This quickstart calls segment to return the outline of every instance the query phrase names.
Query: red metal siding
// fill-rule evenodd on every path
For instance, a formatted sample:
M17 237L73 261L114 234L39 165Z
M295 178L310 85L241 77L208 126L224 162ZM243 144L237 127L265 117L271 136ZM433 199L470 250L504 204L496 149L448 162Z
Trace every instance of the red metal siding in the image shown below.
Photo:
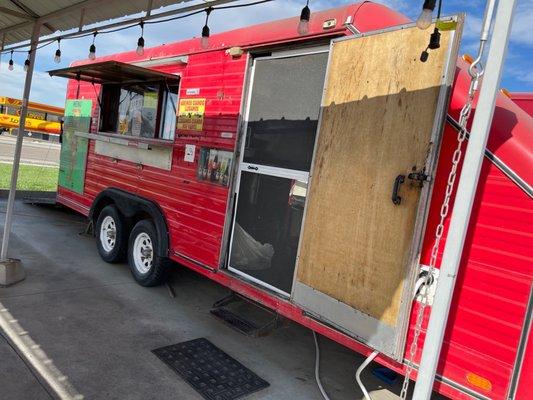
M530 400L532 396L531 397L531 393L533 386L533 330L530 330L528 339L527 346L521 371L520 379L518 383L518 388L516 398L518 400Z
M206 111L203 132L180 132L175 141L172 168L170 172L148 167L143 168L138 194L154 201L161 205L169 226L172 252L177 252L214 268L218 268L220 251L228 199L228 189L204 182L199 182L196 178L197 163L189 163L184 161L185 144L196 144L196 161L202 146L233 151L235 146L246 64L246 56L234 60L222 51L190 55L188 67L183 69L180 93L180 98L191 97L186 95L187 89L200 89L200 94L192 97L206 98ZM222 133L231 133L231 138L221 138Z
M481 394L497 399L504 399L508 389L524 318L533 276L533 200L486 158L483 165L478 189L459 273L438 373L460 384L475 390L466 380L467 373L473 372L491 381L493 390ZM446 129L435 182L435 186L421 262L427 265L434 238L435 227L438 222L438 210L442 200L456 137L456 131L449 126ZM413 335L411 326L409 341ZM418 310L416 305L413 314Z
M511 93L511 99L521 108L531 116L533 117L533 93Z

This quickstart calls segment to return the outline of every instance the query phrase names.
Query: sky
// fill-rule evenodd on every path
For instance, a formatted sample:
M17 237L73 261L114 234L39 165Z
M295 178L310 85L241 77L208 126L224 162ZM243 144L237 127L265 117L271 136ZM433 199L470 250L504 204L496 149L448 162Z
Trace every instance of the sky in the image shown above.
M518 0L516 13L503 77L502 86L512 92L519 91L533 91L533 34L529 29L533 21L533 0ZM53 59L56 48L56 43L38 50L30 100L63 107L65 99L66 80L62 78L50 78L46 71L67 66L73 61L86 58L92 37L71 40L65 40L61 43L62 59L61 64L54 64ZM211 33L220 32L267 21L299 15L305 0L276 0L272 2L249 7L214 12L210 19ZM460 54L476 55L486 0L443 0L443 15L449 15L461 12L466 12L466 24L463 34ZM185 19L146 26L144 35L147 47L184 40L199 35L206 15L202 14ZM8 71L7 66L9 55L3 55L0 62L0 96L19 98L23 95L24 74L22 67L27 54L14 55L15 71ZM134 50L140 33L139 26L131 29L97 37L96 43L98 56ZM421 10L422 0L375 0L407 15L412 19L416 19ZM310 0L311 10L320 10L348 4L352 2L347 0ZM247 0L239 3L251 2Z

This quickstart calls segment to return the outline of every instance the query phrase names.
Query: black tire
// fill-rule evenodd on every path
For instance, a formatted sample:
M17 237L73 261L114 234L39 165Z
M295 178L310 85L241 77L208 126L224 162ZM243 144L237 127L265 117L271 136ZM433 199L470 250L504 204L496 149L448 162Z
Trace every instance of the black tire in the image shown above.
M132 275L136 282L145 287L151 287L163 284L167 276L168 266L168 259L159 257L154 250L158 244L158 238L156 228L151 220L141 220L135 225L130 234L128 248L128 261ZM150 257L146 258L142 258L142 249L143 245L147 255L151 256L151 262ZM138 244L135 243L136 239L139 239ZM134 256L137 251L137 258ZM138 250L141 245L141 251Z
M127 245L127 228L123 217L118 210L115 205L108 205L101 211L98 217L95 228L95 233L97 244L97 248L100 255L103 260L109 263L118 263L124 261L126 257ZM108 217L114 220L115 232L114 244L110 250L111 243L102 243L103 238L102 227L104 221L109 221Z

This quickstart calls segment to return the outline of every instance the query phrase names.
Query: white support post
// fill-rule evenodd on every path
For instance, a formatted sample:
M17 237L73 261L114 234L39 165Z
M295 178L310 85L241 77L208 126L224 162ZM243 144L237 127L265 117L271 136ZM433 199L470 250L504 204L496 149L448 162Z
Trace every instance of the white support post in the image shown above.
M438 284L431 313L416 384L412 400L429 400L431 396L436 372L440 355L456 279L461 258L465 239L468 229L471 212L476 193L480 173L493 116L509 39L516 0L500 0L498 4L491 42L483 80L478 102L463 165L452 214L441 266Z
M15 197L17 181L23 141L30 92L38 42L41 25L39 22L36 22L33 27L29 57L30 64L26 73L18 131L15 149L11 182L7 206L0 257L0 263L8 261L7 257L8 247L11 230ZM0 284L7 284L1 282Z

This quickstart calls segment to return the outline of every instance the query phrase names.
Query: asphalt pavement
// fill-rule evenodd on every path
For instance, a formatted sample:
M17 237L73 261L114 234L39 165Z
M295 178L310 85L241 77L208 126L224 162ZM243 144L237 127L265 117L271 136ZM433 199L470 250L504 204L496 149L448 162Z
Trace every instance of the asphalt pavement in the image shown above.
M94 238L79 234L85 229L85 218L63 208L30 206L16 201L13 231L8 255L22 259L27 276L24 281L7 288L0 288L0 311L27 344L25 351L39 350L37 355L60 381L84 399L160 399L201 400L201 396L150 351L154 349L201 337L206 338L270 383L269 387L246 397L246 400L321 400L321 396L314 377L315 347L311 331L291 322L264 337L254 338L243 335L213 317L209 311L213 303L228 294L227 289L177 264L169 280L176 297L171 296L168 287L144 288L134 282L126 264L109 265L98 257ZM363 357L321 336L320 341L322 383L332 400L363 399L362 393L355 383L355 371L363 361ZM3 399L49 399L50 388L24 364L23 360L4 338L0 337L0 383ZM363 374L363 379L374 400L397 399L401 381L389 386L373 376L371 364ZM0 199L0 227L5 216L5 199Z

